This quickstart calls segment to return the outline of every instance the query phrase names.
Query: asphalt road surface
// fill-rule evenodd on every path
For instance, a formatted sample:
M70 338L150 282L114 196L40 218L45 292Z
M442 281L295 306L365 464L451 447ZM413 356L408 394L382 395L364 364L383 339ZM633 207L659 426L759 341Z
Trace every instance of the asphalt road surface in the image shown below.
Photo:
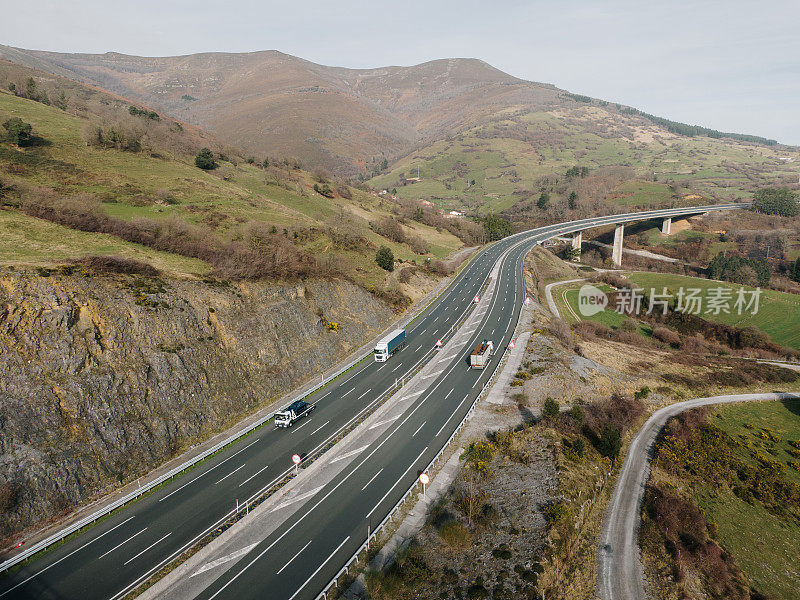
M787 393L728 395L695 399L670 405L655 412L636 435L624 459L623 467L614 489L603 529L598 556L598 592L601 600L646 600L638 540L642 502L650 470L649 465L657 436L669 419L687 410L713 404L786 399L800 399L800 395Z
M491 339L499 350L509 343L525 294L521 270L524 256L536 242L593 226L743 207L740 205L675 209L599 217L544 227L512 236L482 250L432 306L407 328L407 347L384 363L367 360L310 397L318 408L291 429L262 428L158 490L8 576L0 579L0 598L102 600L121 597L233 513L237 500L248 498L281 478L289 466L292 453L307 454L322 446L366 410L425 355L468 307L498 259L513 247L504 258L491 306L454 366L431 380L428 391L409 407L407 416L374 448L369 448L334 482L310 498L290 522L247 554L207 590L206 598L314 598L365 538L368 524L378 524L457 426L490 372L469 370L465 359L478 340Z

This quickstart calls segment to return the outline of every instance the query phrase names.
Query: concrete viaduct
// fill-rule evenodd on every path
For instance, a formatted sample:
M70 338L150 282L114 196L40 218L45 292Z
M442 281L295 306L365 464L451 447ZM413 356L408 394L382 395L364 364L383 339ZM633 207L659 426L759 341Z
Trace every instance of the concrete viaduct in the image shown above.
M672 218L680 218L698 215L706 214L712 211L744 208L749 207L750 203L737 203L698 207L669 209L665 210L656 218L662 220L661 232L668 236L671 232ZM624 230L626 224L641 221L654 219L652 215L647 218L642 218L641 214L633 213L613 216L616 220L614 237L612 249L612 262L617 267L621 267L623 250ZM581 225L560 230L552 237L557 238L570 233L572 234L571 242L572 248L580 253L583 240L583 232L588 229L609 224L608 218L598 217L598 218L581 221Z

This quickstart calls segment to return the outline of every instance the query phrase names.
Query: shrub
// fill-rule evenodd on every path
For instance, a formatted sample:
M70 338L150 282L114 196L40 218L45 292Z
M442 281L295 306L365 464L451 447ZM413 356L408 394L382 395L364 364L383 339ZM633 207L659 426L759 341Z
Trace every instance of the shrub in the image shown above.
M658 340L675 347L680 346L680 335L676 332L668 328L659 326L654 326L652 336Z
M618 457L622 446L622 440L619 429L613 423L607 423L603 428L599 442L598 449L602 455L614 460Z
M394 256L392 251L389 247L385 246L381 246L377 252L375 259L377 264L383 269L387 271L393 271L394 267Z
M13 117L3 123L3 127L6 129L8 139L13 143L19 146L25 146L30 142L31 138L32 128L31 124L24 122L20 117Z
M547 397L544 402L543 409L543 415L545 418L552 419L557 418L560 412L560 407L558 402L551 397Z
M195 158L195 165L199 168L205 170L211 170L216 169L217 165L212 152L209 148L205 147L198 152Z
M74 263L88 267L97 272L106 273L138 274L153 277L160 275L160 271L151 265L139 260L114 256L91 256L73 261Z
M463 548L468 546L471 542L471 536L467 528L460 522L454 519L451 519L441 524L438 528L438 534L445 543L452 548Z
M397 243L403 243L407 240L403 229L399 222L389 216L376 221L370 222L370 228L379 235Z

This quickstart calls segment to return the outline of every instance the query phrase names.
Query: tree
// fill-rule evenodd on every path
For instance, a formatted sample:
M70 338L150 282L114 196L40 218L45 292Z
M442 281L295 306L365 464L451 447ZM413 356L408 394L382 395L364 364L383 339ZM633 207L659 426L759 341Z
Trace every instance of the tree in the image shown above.
M800 214L800 206L798 203L797 193L787 188L765 188L755 192L753 200L753 209L759 212L787 217L793 217Z
M796 282L800 283L800 257L798 257L793 266L791 274L791 278Z
M26 81L26 91L25 95L27 98L35 100L37 97L37 88L36 81L32 77L28 77Z
M262 167L265 169L269 167L269 159L264 159L262 163Z
M576 192L572 191L569 196L568 199L568 206L570 210L572 210L576 209L577 205L577 201L578 197Z
M537 207L542 210L544 210L548 208L550 200L550 196L548 192L543 191L537 201Z
M543 407L543 415L545 418L552 419L557 418L560 412L560 408L558 402L548 396L545 400Z
M30 141L32 128L31 124L25 122L18 117L13 117L5 122L3 126L7 131L9 139L15 144L19 146L24 146Z
M16 87L15 83L12 82L8 84L8 90L15 95L17 95Z
M607 423L603 428L598 449L602 455L614 460L618 457L622 446L622 441L619 429L613 423Z
M383 269L387 271L393 271L394 267L394 256L392 251L389 247L385 246L381 246L377 252L375 259L377 264Z
M496 215L489 215L483 219L483 225L485 232L487 241L492 241L499 240L511 234L511 226L509 222L502 218Z
M203 147L198 153L195 158L195 165L200 168L204 170L211 170L217 167L217 164L214 158L212 151L208 148Z
M67 97L62 89L60 90L58 95L53 102L54 106L62 110L67 110Z
M381 169L382 171L386 171L388 168L388 160L385 158L384 158L381 164Z

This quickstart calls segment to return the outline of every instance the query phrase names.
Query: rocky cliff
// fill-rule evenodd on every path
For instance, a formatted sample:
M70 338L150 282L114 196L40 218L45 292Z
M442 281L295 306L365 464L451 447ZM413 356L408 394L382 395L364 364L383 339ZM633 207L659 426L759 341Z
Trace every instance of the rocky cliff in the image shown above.
M342 281L311 281L289 286L263 283L211 284L194 281L140 279L130 276L91 277L81 273L44 276L38 273L0 270L0 542L23 529L36 526L121 483L148 471L193 443L221 429L318 373L353 351L388 324L393 314L383 303L361 289ZM331 331L327 322L338 323L338 331Z

